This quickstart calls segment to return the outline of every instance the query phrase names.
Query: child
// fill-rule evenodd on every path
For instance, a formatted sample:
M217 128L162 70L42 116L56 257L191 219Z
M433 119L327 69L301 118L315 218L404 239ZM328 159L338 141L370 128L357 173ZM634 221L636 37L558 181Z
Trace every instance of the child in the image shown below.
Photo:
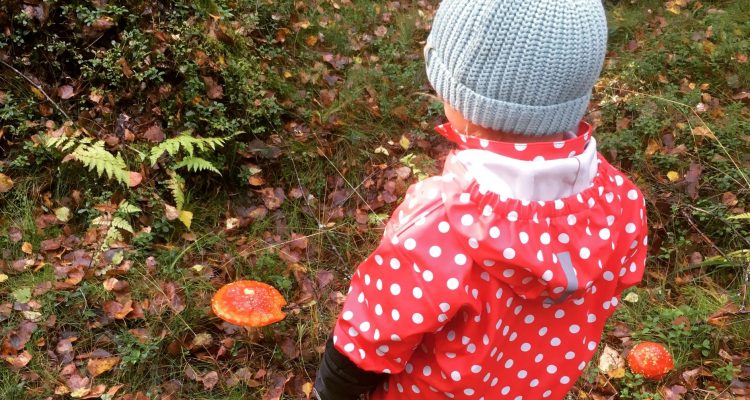
M601 0L444 0L437 12L425 49L428 78L443 102L449 122L436 130L459 147L447 157L442 175L424 180L412 186L388 223L380 246L359 266L352 279L350 291L325 352L315 386L321 400L355 399L368 392L371 399L563 399L596 351L607 318L615 311L622 290L641 281L647 249L645 202L636 186L598 154L590 126L582 120L605 56L607 27Z

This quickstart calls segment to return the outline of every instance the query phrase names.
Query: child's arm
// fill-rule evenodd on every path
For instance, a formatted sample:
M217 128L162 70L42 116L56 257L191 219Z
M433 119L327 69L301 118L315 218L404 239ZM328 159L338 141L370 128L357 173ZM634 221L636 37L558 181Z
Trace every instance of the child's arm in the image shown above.
M331 358L323 364L343 356L344 371L334 371L335 378L322 378L319 387L331 389L327 382L337 382L340 377L354 378L356 384L374 382L374 375L362 375L361 370L380 375L401 373L425 334L434 333L448 323L464 305L472 303L466 285L472 263L459 239L449 233L447 218L439 194L443 192L442 181L430 179L411 187L404 202L397 208L387 226L379 247L360 264L351 281L350 291L333 332L332 348L326 352ZM322 400L329 399L321 393Z
M371 392L383 379L386 375L363 370L359 368L345 356L340 353L334 348L332 340L330 338L326 344L326 348L322 360L315 382L315 390L319 400L357 400L362 394Z

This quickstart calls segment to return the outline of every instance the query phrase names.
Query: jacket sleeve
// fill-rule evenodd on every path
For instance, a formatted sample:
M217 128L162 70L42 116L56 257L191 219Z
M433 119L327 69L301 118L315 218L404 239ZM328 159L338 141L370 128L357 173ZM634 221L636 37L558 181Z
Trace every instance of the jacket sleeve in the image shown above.
M648 253L648 233L646 211L645 206L638 208L639 218L632 218L632 221L637 221L641 223L633 222L624 228L627 233L633 232L627 238L623 246L627 246L626 254L619 260L620 264L618 287L617 288L618 294L627 288L638 284L642 279L645 269L645 265Z
M440 199L439 183L428 180L411 187L402 205L398 207L385 229L385 233L378 248L359 265L352 279L348 296L334 329L333 342L335 347L361 369L383 373L400 373L425 334L436 332L448 322L467 301L469 295L465 282L469 274L471 262L451 234Z

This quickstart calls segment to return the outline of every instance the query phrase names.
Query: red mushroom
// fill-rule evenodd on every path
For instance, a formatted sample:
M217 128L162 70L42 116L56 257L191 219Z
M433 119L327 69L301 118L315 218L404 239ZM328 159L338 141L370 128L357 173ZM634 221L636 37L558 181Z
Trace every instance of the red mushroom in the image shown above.
M265 326L283 320L285 315L281 308L286 305L286 301L276 288L264 283L248 280L241 280L226 285L219 289L213 297L211 304L213 312L220 318L230 323L249 328Z
M627 357L628 364L632 372L642 375L646 378L651 379L660 379L674 368L674 362L672 357L668 350L661 344L653 342L641 342L633 347Z

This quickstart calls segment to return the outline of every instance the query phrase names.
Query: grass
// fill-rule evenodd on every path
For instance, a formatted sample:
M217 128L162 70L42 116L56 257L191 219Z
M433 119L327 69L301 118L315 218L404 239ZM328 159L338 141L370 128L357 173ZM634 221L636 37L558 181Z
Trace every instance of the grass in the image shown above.
M173 395L193 399L260 399L273 385L273 377L292 375L282 399L304 398L304 384L312 381L319 361L319 353L337 316L336 292L345 293L349 275L380 239L379 225L357 222L357 208L371 219L387 213L392 205L377 207L389 169L406 164L415 173L436 173L443 144L430 130L441 118L440 104L428 95L420 50L434 4L372 2L259 5L232 10L225 2L206 0L196 3L194 12L245 23L250 40L197 42L190 28L179 26L185 42L173 50L188 57L199 43L214 63L223 58L227 67L221 71L227 100L181 108L182 96L167 96L161 103L167 128L190 127L215 136L242 129L248 135L211 161L224 167L224 176L206 180L189 174L186 208L195 211L192 233L166 218L157 184L135 192L106 186L73 163L57 166L60 177L33 156L0 163L0 171L25 172L10 193L0 194L0 233L17 226L24 235L19 244L0 236L0 272L10 276L0 287L0 304L9 302L14 291L64 279L54 273L61 259L48 254L47 265L16 272L10 264L24 256L20 244L28 240L37 252L42 241L63 234L85 240L92 219L101 214L95 206L126 197L147 210L131 219L139 231L122 250L128 272L96 275L108 263L97 260L80 284L33 296L41 311L40 327L25 347L35 357L20 372L0 363L0 399L46 398L66 383L59 363L47 356L65 335L76 334L75 355L103 349L122 358L117 367L93 380L98 385L125 384L118 394ZM632 175L648 196L652 246L645 283L632 290L638 301L623 301L608 327L604 342L622 352L627 345L612 333L627 328L631 341L650 340L666 343L675 356L676 371L662 381L647 381L629 373L602 386L595 359L570 396L586 399L607 394L626 399L663 399L665 388L682 384L681 372L704 367L708 372L691 391L703 398L718 398L747 367L749 315L736 313L717 322L711 317L728 305L747 306L748 262L735 252L750 248L750 221L727 218L750 207L750 140L750 113L746 100L733 98L750 86L750 68L740 60L750 52L750 4L728 1L694 2L671 13L662 0L608 2L611 51L590 112L603 155ZM210 313L210 296L221 283L240 278L261 280L277 286L292 304L287 320L250 335L222 324ZM102 285L111 276L129 282L128 298L145 306L166 294L162 284L175 283L183 311L146 312L143 319L109 319L102 304L119 298ZM287 197L280 207L233 230L227 229L227 221L262 203L262 197L239 172L251 161L260 167L268 188L282 188ZM186 100L205 92L197 65L169 65L166 77L183 67L186 83L180 87ZM71 222L37 230L35 219L66 201L75 213ZM313 299L295 304L306 278L315 285L317 272L334 272L336 279L325 289L315 291ZM253 137L279 149L281 157L243 157ZM7 121L33 119L29 108L1 109L0 117ZM231 385L227 378L248 367L257 383ZM213 386L186 376L188 366L201 375L216 371L220 378ZM121 67L105 57L92 74L122 74ZM0 335L7 336L24 318L15 311L0 326ZM304 235L309 241L304 249L290 250L291 233ZM276 93L256 106L250 94L275 87ZM688 179L695 164L703 166L697 186ZM211 343L194 347L190 344L199 335L210 335ZM295 265L280 252L292 251L300 258ZM72 205L72 190L80 191L81 204ZM282 27L288 29L284 43L275 43ZM94 254L98 242L79 245ZM84 377L86 362L80 360L74 365ZM133 63L139 74L148 75L146 66ZM724 353L741 357L746 359L728 362ZM290 197L292 188L304 192L301 198ZM387 28L387 35L377 36L380 25ZM125 79L114 82L127 89Z

